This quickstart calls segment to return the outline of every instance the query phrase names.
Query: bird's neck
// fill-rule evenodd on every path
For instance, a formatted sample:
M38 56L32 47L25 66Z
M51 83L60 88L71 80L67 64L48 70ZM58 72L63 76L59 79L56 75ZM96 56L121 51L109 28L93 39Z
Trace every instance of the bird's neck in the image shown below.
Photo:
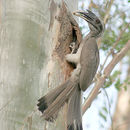
M100 31L97 27L97 29L93 26L90 24L89 23L90 33L89 32L90 37L92 37L96 38L100 37L101 32Z
M100 37L100 32L96 31L90 31L90 37L92 37L96 38L96 39Z
M85 41L89 39L91 36L90 32L84 37Z
M91 31L83 38L86 40L88 40L90 38L96 38L97 40L98 36Z

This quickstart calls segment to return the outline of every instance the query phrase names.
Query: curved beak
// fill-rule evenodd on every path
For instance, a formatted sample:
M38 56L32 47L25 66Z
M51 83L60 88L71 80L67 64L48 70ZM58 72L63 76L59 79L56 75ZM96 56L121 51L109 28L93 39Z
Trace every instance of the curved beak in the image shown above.
M82 18L91 24L92 24L92 23L94 19L93 19L91 11L87 10L85 11L77 11L73 12L73 15L75 15Z

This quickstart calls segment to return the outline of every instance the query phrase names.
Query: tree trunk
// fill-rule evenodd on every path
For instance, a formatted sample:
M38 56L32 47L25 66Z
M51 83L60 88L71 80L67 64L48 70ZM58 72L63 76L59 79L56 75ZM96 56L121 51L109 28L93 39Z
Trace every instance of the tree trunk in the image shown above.
M118 100L117 103L116 108L113 119L113 126L114 130L130 130L130 84L126 85L127 87L127 91L123 90L119 92L118 96ZM127 78L129 81L130 83L130 66L128 70Z
M36 105L39 98L49 91L54 87L56 87L66 80L70 74L72 67L66 62L64 58L65 54L70 52L69 48L69 44L76 39L76 42L79 43L81 39L81 34L77 25L72 16L68 12L68 10L73 11L77 9L78 3L77 5L78 0L65 0L66 4L62 1L58 0L55 2L52 0L3 0L1 8L0 31L0 112L1 116L0 121L0 130L63 130L66 128L65 123L66 122L65 118L66 114L65 110L61 111L55 123L49 123L45 122L40 113L37 109Z

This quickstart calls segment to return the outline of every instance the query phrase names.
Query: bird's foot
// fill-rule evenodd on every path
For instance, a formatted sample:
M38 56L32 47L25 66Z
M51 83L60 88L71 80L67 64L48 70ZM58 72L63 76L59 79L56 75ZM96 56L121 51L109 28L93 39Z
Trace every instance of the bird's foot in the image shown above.
M69 47L71 50L71 54L75 53L75 51L77 48L76 49L76 44L77 43L73 42L72 43L71 42Z

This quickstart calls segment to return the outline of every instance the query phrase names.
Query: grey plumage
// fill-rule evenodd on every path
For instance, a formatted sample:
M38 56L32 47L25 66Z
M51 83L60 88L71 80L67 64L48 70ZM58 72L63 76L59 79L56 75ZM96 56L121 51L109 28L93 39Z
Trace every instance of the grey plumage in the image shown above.
M73 91L75 87L76 84L77 86L77 83L72 82L70 79L68 80L64 83L58 87L57 87L38 100L40 102L37 105L39 110L43 113L43 116L45 120L49 121L53 121L57 116L59 110L69 98L73 92Z
M68 54L66 55L66 59L67 61L75 64L76 65L76 69L72 72L71 77L64 83L58 87L57 87L50 92L48 93L40 99L39 98L38 108L43 114L44 119L48 121L53 121L57 116L58 112L63 105L67 102L68 102L67 121L67 130L83 130L82 125L81 103L81 91L85 91L88 88L92 81L96 73L99 63L99 53L97 45L96 40L97 37L101 36L102 33L104 28L102 23L100 19L93 13L91 11L87 10L88 11L78 11L73 14L76 15L82 18L88 22L89 24L90 32L82 41L76 53L77 54Z
M82 130L82 120L81 105L81 91L78 83L74 90L72 95L68 103L67 119L67 129L70 130Z
M80 62L81 66L80 81L80 87L82 91L85 91L87 88L91 83L96 73L99 63L99 53L97 45L95 38L91 37L89 38L88 39L86 43L85 42L81 52ZM87 52L86 50L87 47Z

